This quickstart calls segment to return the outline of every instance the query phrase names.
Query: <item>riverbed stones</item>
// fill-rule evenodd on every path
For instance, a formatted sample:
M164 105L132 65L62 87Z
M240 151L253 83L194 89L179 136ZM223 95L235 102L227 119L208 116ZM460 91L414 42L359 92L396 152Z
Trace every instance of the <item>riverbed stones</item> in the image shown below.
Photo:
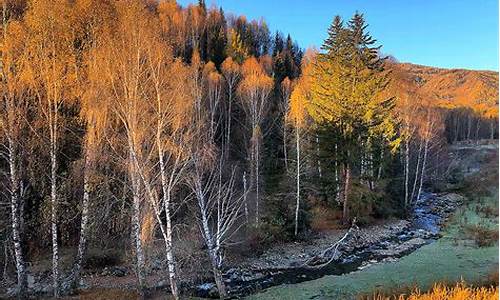
M106 276L110 276L123 277L127 275L128 273L128 271L126 267L116 266L112 266L114 267L105 267L102 272L101 275Z
M402 243L402 244L397 245L393 245L393 246L386 249L381 249L373 250L374 253L380 256L387 257L396 257L400 256L425 244L426 244L426 242L423 238L417 237L419 238L414 238Z
M203 283L205 284L198 285L197 288L198 296L203 297L214 298L218 297L218 293L217 286L213 283Z

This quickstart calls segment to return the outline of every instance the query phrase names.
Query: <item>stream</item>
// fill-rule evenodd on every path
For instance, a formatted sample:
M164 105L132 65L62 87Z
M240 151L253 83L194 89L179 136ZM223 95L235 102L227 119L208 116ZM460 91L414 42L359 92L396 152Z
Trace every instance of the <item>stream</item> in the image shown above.
M389 236L372 243L360 247L356 246L357 242L355 236L345 243L352 243L351 249L345 251L336 259L326 266L319 268L303 267L303 261L286 268L248 269L231 268L224 273L224 279L231 296L235 298L243 297L273 286L284 284L293 284L320 278L327 275L341 275L360 270L379 262L390 262L409 254L424 245L431 243L440 237L439 233L443 222L455 209L460 204L456 197L452 198L432 193L426 192L421 195L421 199L415 204L409 225ZM211 283L206 283L198 285L192 294L199 297L211 298L217 296L215 284Z

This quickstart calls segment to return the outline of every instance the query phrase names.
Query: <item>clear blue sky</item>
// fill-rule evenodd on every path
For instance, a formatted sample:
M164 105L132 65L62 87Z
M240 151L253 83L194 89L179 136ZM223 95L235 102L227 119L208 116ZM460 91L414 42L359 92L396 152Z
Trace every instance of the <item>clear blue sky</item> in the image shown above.
M263 16L273 33L276 29L289 34L304 48L314 45L320 46L326 35L326 31L334 16L338 14L347 19L357 10L364 13L369 24L369 31L383 45L382 52L396 56L399 61L448 68L456 68L498 70L499 65L498 12L498 0L308 0L216 0L218 1L206 0L207 5L216 4L223 7L225 13L244 14L249 18L258 19ZM179 0L180 5L196 2L195 0Z

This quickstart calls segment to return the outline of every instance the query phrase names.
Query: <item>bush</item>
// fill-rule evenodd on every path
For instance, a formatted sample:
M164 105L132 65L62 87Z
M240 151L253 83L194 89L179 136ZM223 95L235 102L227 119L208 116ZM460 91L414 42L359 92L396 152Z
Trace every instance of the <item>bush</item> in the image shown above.
M295 212L296 202L295 194L288 194L284 193L270 196L267 197L264 202L266 203L265 209L265 213L262 219L262 223L259 230L269 232L264 232L265 240L273 242L276 241L280 242L289 241L295 238L294 234L295 224ZM302 194L300 204L298 229L299 233L307 232L310 227L310 216L308 203L306 195Z
M103 250L101 249L89 249L85 257L84 262L84 268L89 269L100 269L106 267L114 266L118 265L122 263L123 254L121 251L114 249Z
M342 211L337 207L332 207L326 203L322 201L316 201L311 204L311 229L316 232L332 230L342 228L344 227L340 225L340 221L342 217Z
M351 188L349 200L351 217L357 217L358 225L367 225L371 223L376 219L386 219L394 216L399 215L399 204L391 195L386 192L386 184L384 181L378 182L378 185L372 190L365 184L363 184L358 181L354 181Z
M476 207L476 211L478 214L482 214L485 218L491 219L497 217L498 217L498 210L496 207L488 206L477 205Z
M498 228L491 229L485 226L479 225L466 225L464 230L468 238L472 239L478 247L488 247L493 245L497 242L499 235Z

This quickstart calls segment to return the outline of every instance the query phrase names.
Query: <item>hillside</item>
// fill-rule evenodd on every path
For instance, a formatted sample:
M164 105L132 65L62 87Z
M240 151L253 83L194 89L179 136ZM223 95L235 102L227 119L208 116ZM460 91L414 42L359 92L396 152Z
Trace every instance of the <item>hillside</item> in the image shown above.
M449 108L458 107L473 107L480 103L479 100L487 100L487 104L488 108L498 106L498 92L499 76L498 72L488 71L481 71L458 69L447 69L418 65L407 63L390 63L389 68L392 72L391 76L392 80L389 89L396 92L397 95L408 95L412 97L417 97L430 100L440 106Z

